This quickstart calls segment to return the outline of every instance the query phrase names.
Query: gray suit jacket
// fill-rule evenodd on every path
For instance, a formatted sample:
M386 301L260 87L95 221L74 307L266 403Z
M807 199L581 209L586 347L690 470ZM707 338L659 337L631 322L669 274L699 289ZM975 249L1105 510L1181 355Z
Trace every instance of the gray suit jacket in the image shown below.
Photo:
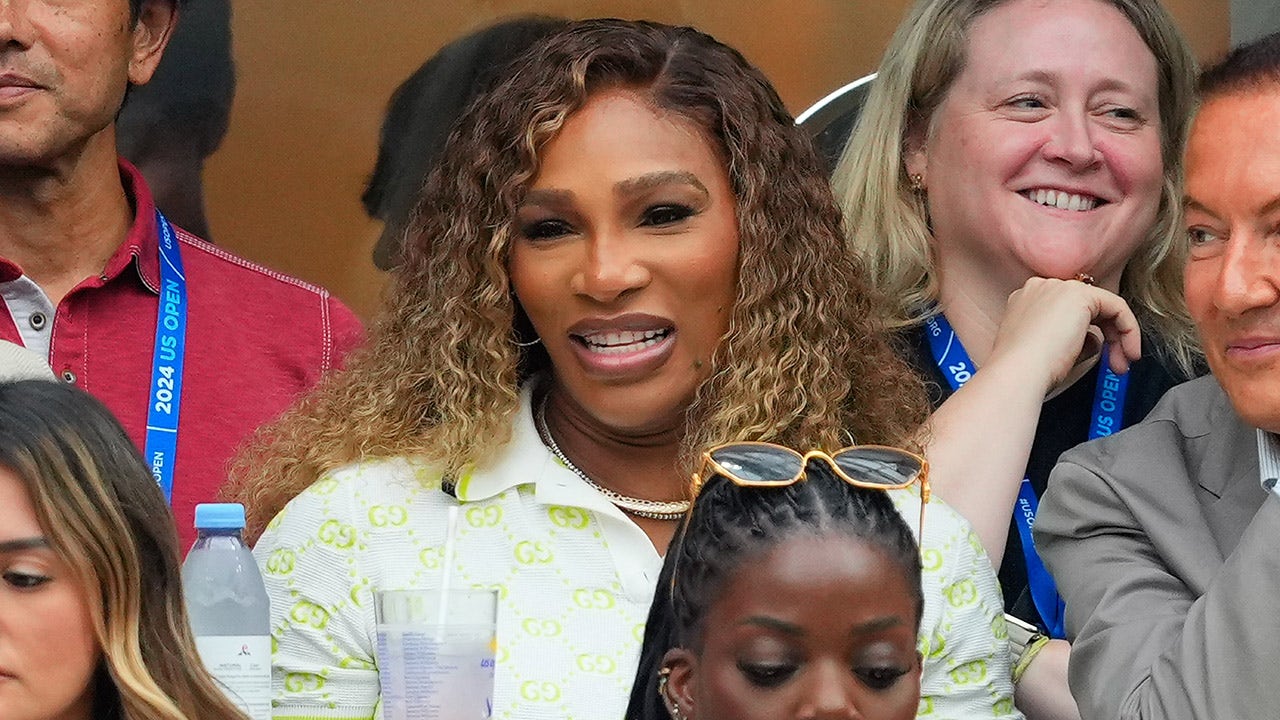
M1242 423L1215 379L1207 376L1171 389L1143 422L1113 436L1083 445L1063 455L1053 473L1035 525L1035 541L1066 602L1067 630L1074 641L1069 672L1070 685L1085 720L1143 719L1250 720L1280 717L1280 673L1272 660L1280 651L1280 499L1260 487L1255 429Z

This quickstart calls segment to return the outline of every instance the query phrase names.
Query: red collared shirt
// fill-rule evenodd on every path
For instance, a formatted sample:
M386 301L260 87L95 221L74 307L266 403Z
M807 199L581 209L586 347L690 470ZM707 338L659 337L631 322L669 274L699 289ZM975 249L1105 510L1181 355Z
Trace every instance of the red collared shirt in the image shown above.
M246 261L176 228L189 294L185 368L176 459L173 507L184 553L194 539L193 518L195 504L216 501L230 461L239 444L261 425L277 416L363 339L360 323L349 309L323 289ZM61 300L49 325L50 363L57 375L92 393L118 417L140 450L144 444L160 286L157 230L153 197L137 170L121 160L121 177L136 209L134 222L126 239L109 260L101 276L87 278ZM0 312L0 339L24 344L11 312ZM22 269L0 256L0 283L21 278Z

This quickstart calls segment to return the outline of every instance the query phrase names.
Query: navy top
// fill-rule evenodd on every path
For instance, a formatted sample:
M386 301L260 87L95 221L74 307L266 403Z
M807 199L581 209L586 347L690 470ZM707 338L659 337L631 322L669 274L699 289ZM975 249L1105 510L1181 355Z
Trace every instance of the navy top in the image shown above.
M1062 453L1087 440L1098 370L1087 373L1062 392L1043 404L1030 454L1026 473L1038 496L1042 496L1047 486L1049 474ZM1157 346L1149 336L1143 336L1144 356L1131 366L1123 426L1128 427L1143 419L1167 390L1189 378L1151 351ZM1020 536L1011 519L999 576L1007 612L1046 631L1031 598ZM953 393L948 382L934 361L923 326L918 326L904 333L906 358L924 380L934 410Z

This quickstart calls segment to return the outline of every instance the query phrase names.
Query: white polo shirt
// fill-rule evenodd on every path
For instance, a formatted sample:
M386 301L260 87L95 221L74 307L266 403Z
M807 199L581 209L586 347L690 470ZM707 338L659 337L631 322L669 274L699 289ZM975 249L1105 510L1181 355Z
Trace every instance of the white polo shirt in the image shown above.
M540 440L531 421L527 396L505 453L485 469L459 479L456 499L441 490L438 470L404 459L359 464L331 473L292 501L271 524L255 548L273 608L275 717L371 718L379 700L373 590L431 588L439 586L448 507L460 505L453 587L500 588L494 718L619 718L623 715L636 668L643 630L662 561L645 533L598 492L556 461Z
M599 493L562 465L543 445L532 422L528 389L509 444L493 464L459 479L456 499L442 491L439 470L405 459L361 463L330 473L292 501L271 524L254 549L272 602L274 718L373 718L379 698L372 592L384 589L435 588L440 582L448 507L460 505L453 587L499 588L494 718L509 720L614 720L623 717L662 560L643 531ZM924 658L922 718L1019 717L1014 710L1001 598L993 569L969 525L945 504L931 501L925 520L921 648ZM918 493L897 490L890 494L913 529L920 509Z

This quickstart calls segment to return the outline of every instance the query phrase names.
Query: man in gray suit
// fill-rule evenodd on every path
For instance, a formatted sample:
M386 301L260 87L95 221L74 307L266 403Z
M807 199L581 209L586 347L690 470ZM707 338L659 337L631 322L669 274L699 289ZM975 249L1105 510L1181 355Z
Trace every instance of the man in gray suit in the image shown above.
M1186 152L1187 191L1185 204L1190 256L1184 275L1187 303L1200 334L1212 375L1172 389L1144 422L1118 434L1066 452L1053 473L1035 527L1035 541L1065 600L1068 635L1074 636L1069 681L1085 720L1280 718L1280 675L1274 660L1280 653L1280 500L1274 494L1280 464L1280 267L1280 36L1276 34L1239 49L1201 78L1202 102Z

